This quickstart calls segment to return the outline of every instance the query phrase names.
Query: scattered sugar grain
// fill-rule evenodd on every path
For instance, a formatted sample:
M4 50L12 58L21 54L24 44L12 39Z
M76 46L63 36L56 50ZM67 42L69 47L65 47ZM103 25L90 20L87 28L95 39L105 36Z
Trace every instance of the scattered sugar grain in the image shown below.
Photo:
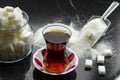
M33 40L33 45L36 46L42 47L45 46L45 42L44 38L42 34L43 27L41 27L34 33Z
M103 48L100 46L101 44L94 48L88 48L88 44L92 42L88 39L86 37L85 39L85 34L83 35L84 34L80 32L80 29L79 31L75 29L74 28L72 25L68 26L72 32L72 35L67 45L67 47L68 47L73 50L74 50L74 51L80 58L83 57L88 57L90 59L95 60L97 56L102 54L104 49L105 49L109 48L105 46L109 46L105 43L102 43L102 44L104 47ZM33 45L36 46L42 47L45 46L45 42L42 34L43 27L41 27L34 33L33 40ZM62 26L62 23L52 23L57 25L61 24ZM84 36L84 38L82 39L79 38L82 37ZM87 40L87 44L86 42Z
M79 53L79 55L83 55L85 57L90 59L95 60L97 55L99 55L99 53L96 49L91 48L84 50L80 50L83 52Z
M97 44L96 44L95 48L100 51L103 52L103 50L107 49L111 49L112 47L111 48L111 43L107 41L108 42L103 41L101 42Z

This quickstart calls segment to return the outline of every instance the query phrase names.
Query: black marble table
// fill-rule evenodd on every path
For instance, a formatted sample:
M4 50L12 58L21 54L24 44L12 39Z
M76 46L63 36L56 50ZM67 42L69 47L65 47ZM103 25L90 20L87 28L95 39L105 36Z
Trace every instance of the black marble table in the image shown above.
M85 58L80 58L79 63L76 69L73 71L67 74L58 76L53 76L46 74L43 73L37 70L34 66L32 62L32 56L38 48L38 47L33 46L33 48L32 52L28 57L21 61L15 63L9 64L0 63L0 80L113 80L118 76L120 75L120 6L107 18L109 18L112 24L111 24L110 28L107 32L107 36L103 37L101 41L103 40L103 39L107 41L111 41L113 45L112 46L114 51L114 55L111 57L106 59L105 64L106 68L106 72L107 71L105 76L99 76L97 69L97 65L95 59L94 62L93 67L90 71L86 71L84 68L84 64ZM49 23L59 22L64 24L68 25L72 22L74 22L76 28L78 28L78 29L82 27L92 15L102 15L104 12L106 10L113 0L0 0L0 7L8 6L14 6L14 7L18 6L23 10L28 13L28 14L30 18L29 24L31 25L34 32L41 27ZM120 2L119 0L116 1Z

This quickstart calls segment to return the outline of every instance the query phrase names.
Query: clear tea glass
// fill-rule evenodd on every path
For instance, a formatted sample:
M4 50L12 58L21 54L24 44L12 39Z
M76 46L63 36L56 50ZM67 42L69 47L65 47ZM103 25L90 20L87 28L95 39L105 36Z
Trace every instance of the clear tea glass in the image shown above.
M70 38L72 33L69 28L64 25L60 24L52 24L48 25L44 28L42 33L46 43L46 47L47 49L46 54L43 60L44 68L45 66L46 71L54 73L60 73L64 71L67 67L69 62L68 61L66 55L67 55L66 52L66 45L68 42Z

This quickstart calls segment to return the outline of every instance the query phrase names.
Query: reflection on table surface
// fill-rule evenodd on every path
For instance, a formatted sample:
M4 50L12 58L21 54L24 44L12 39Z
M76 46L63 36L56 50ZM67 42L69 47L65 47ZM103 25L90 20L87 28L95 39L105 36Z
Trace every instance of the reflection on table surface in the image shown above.
M31 60L32 54L29 55L24 59L18 62L12 63L7 63L9 64L5 63L0 63L0 80L25 80L26 76L26 74L30 68L31 64Z
M35 68L33 72L33 76L34 80L76 80L76 71L74 70L71 72L67 74L63 75L59 75L55 76L57 75L52 75L46 74L41 72Z

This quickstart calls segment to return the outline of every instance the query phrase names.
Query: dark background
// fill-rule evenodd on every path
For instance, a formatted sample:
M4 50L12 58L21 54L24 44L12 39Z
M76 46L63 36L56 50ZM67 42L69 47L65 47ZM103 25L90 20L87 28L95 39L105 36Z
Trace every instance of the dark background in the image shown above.
M92 70L88 71L87 72L84 68L84 62L85 58L81 58L79 61L78 67L73 71L72 72L65 75L59 76L53 76L42 73L35 68L32 62L32 56L34 53L38 48L34 46L33 45L33 50L31 54L28 57L21 61L14 63L10 64L6 64L0 63L0 80L114 80L119 74L120 76L120 6L107 18L109 18L112 24L111 24L110 28L107 32L107 36L103 37L101 41L103 40L103 39L107 41L111 41L113 45L112 46L114 49L114 55L111 57L106 59L105 64L107 72L105 76L99 76L98 74L96 61L95 60L93 66ZM49 23L58 22L68 25L72 22L74 23L76 28L78 28L78 29L82 27L92 15L100 15L100 17L109 6L112 2L114 0L0 0L0 7L11 6L16 7L18 6L23 10L28 13L28 14L30 18L29 24L31 25L34 32L41 27ZM120 2L119 0L116 1Z

